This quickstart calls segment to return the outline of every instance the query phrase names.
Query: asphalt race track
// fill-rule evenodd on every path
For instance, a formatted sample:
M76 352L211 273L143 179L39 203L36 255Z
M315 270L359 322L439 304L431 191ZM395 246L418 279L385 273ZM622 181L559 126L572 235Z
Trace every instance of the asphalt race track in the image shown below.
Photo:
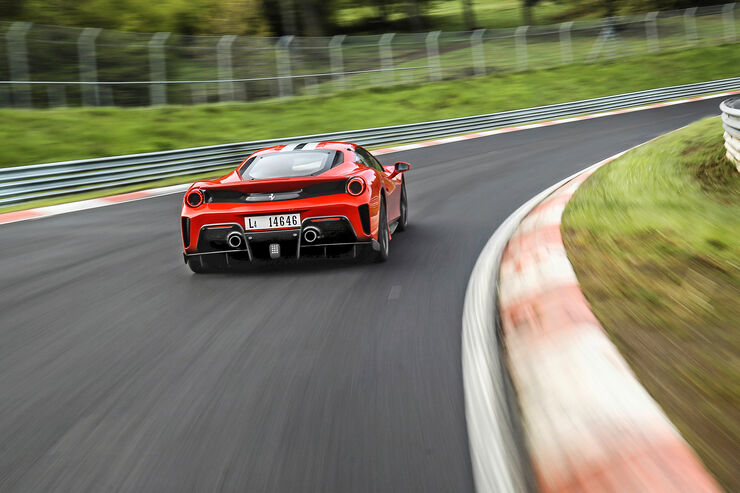
M597 161L704 116L720 114L716 99L517 132L382 156L386 164L402 159L413 163L408 178L410 229L393 237L388 263L319 262L212 275L193 275L182 261L179 224L180 194L0 226L0 492L184 492L191 491L288 492L464 492L474 490L464 412L460 354L461 314L467 281L478 254L497 226L518 206L549 185Z

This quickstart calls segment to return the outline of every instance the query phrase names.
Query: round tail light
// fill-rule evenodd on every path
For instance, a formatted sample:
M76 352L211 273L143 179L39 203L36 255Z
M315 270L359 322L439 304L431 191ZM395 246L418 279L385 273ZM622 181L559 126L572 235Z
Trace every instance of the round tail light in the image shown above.
M186 196L186 203L191 207L195 208L200 206L204 202L204 198L202 193L198 190L194 190L189 192Z
M363 193L365 189L365 183L363 179L359 177L354 177L349 180L347 184L347 191L350 195L357 196Z

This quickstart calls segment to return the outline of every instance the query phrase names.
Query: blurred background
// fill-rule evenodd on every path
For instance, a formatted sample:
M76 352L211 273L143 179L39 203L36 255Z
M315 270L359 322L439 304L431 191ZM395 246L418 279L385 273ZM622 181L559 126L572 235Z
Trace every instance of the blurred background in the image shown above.
M538 70L573 64L598 63L620 57L720 44L734 40L740 14L733 4L711 6L711 2L610 0L599 2L572 0L502 0L492 1L456 0L364 0L360 2L307 0L170 0L161 2L98 0L73 1L1 0L0 13L0 107L121 106L246 101L288 96L329 94L349 89L429 82L513 71Z

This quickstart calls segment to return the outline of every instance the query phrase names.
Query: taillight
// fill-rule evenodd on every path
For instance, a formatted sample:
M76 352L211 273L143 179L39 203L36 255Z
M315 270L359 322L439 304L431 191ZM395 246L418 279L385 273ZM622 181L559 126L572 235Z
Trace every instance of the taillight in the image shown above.
M349 194L354 196L358 196L364 192L365 188L365 183L363 179L359 177L352 177L347 183L346 189Z
M204 200L203 194L198 190L194 190L189 192L186 196L186 203L191 207L196 208L203 204Z

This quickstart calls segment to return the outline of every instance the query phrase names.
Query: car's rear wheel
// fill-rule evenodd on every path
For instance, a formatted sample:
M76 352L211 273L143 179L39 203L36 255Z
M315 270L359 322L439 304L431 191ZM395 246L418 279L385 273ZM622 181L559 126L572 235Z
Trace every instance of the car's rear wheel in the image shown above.
M378 236L377 240L379 247L378 251L372 250L371 259L375 262L383 262L387 260L389 255L389 232L386 209L385 199L381 197L381 201L379 213Z
M408 204L405 183L405 179L402 183L401 197L400 206L400 216L398 221L398 225L395 231L403 231L406 229L408 222Z

